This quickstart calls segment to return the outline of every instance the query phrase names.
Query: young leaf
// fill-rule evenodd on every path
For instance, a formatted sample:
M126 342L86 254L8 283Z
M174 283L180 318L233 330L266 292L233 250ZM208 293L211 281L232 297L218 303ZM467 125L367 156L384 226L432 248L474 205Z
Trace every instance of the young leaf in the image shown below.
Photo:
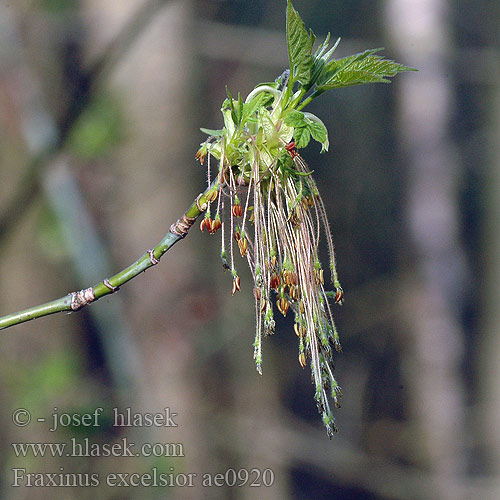
M289 126L292 127L303 127L305 124L304 113L294 110L292 110L284 116L284 123Z
M269 97L262 93L256 96L248 102L243 104L242 123L244 123L254 118L253 116L259 106L264 105L264 101Z
M230 108L223 108L222 111L224 122L227 137L232 138L236 129L234 121L233 122L232 109Z
M327 133L325 126L313 121L310 121L307 126L314 140L321 143L323 145L328 142ZM328 149L328 147L325 148Z
M284 122L279 129L278 134L278 143L287 143L291 141L293 137L294 133L294 127L287 126Z
M272 141L276 137L277 131L271 116L270 112L264 107L260 107L258 115L258 122L264 133L264 137L266 141Z
M300 128L295 128L294 133L294 137L296 145L297 148L300 149L304 148L309 144L311 135L309 129L306 127L298 127Z
M323 72L318 79L317 92L319 93L330 89L359 84L380 82L389 83L388 77L394 77L398 72L409 71L414 71L414 69L384 58L374 53L383 49L369 49L362 53L329 62L325 67Z
M301 18L298 13L293 7L291 0L288 0L286 22L287 42L291 76L290 75L291 82L299 81L304 87L308 84L310 80L313 63L312 52L312 48L315 40L315 36L311 31L308 33Z
M217 130L204 128L200 128L200 131L210 136L218 137L222 137L224 132L224 130L222 129Z
M238 99L237 116L238 118L237 123L240 124L242 120L243 114L243 100L240 92L238 92Z
M240 100L240 96L238 93L238 101L236 101L234 99L227 86L226 87L226 93L228 97L224 102L224 106L225 108L228 104L229 105L231 112L231 117L233 121L233 122L237 127L240 123L241 117L241 109L236 106L235 107L235 102L237 102Z
M326 38L322 45L319 46L316 52L313 56L313 64L310 81L306 88L306 91L313 86L322 74L325 66L328 62L332 55L336 49L340 42L340 38L338 38L332 47L326 52L325 52L328 48L329 39L331 38L329 32Z
M329 145L328 134L327 129L324 123L317 116L312 114L308 112L304 112L304 122L311 135L316 141L321 143L322 147L321 152L328 151Z

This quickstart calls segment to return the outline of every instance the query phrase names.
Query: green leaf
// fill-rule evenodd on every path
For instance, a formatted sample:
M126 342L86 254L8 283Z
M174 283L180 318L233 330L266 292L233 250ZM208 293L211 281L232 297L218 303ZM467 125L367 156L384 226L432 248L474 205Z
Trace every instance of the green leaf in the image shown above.
M224 132L224 130L222 129L217 130L204 128L200 128L200 131L210 136L218 137L222 137Z
M226 93L228 97L224 102L223 108L229 107L231 111L231 116L233 123L237 126L240 124L242 116L242 106L238 105L243 102L242 101L240 93L238 93L238 100L236 101L232 96L227 86L226 87Z
M254 114L259 106L263 105L264 101L268 99L268 97L265 93L261 93L257 95L247 103L243 103L242 108L243 109L242 114L242 122L245 123L251 119L255 119Z
M291 111L285 114L284 115L284 123L289 126L292 127L303 127L305 124L304 114L302 112L294 110L291 110Z
M291 141L294 133L294 127L291 127L283 123L280 128L278 134L278 142L281 143L287 143Z
M232 138L234 134L236 128L235 125L233 118L233 112L231 108L223 108L222 111L224 122L224 123L228 138Z
M321 152L328 151L329 145L328 134L327 129L324 123L315 115L311 113L304 112L304 125L309 131L314 140L321 143L322 147Z
M330 89L360 84L381 82L385 83L389 83L388 77L394 77L398 72L409 71L414 71L414 69L384 58L374 53L383 49L378 48L364 51L364 52L337 60L330 61L325 67L323 72L318 79L316 92L320 93Z
M276 138L277 131L275 126L272 120L270 112L266 108L262 107L259 108L258 119L259 127L264 131L264 137L266 141L271 141Z
M288 51L291 75L290 78L292 83L298 81L305 87L310 81L312 66L313 68L312 48L315 40L315 36L312 31L308 33L301 18L298 13L294 8L290 0L288 0L286 23L287 39Z
M309 144L311 136L310 130L306 127L298 127L300 128L295 128L294 133L294 137L297 149L301 149L305 147Z
M308 123L307 127L310 132L313 139L322 144L323 144L328 141L327 136L327 132L326 127L316 122L310 121L312 122Z
M243 101L240 92L238 92L238 100L236 104L235 110L236 118L235 122L236 122L238 126L241 122L243 114Z
M313 65L310 82L307 86L306 90L312 87L321 76L326 65L330 59L340 42L340 38L337 39L333 46L329 50L328 48L330 36L329 32L326 38L322 45L319 46L316 52L313 56Z

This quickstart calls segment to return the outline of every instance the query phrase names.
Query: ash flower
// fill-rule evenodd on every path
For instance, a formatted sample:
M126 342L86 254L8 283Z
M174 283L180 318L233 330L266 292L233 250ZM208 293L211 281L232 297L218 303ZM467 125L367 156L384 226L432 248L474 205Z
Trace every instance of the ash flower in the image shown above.
M340 303L343 293L336 271L334 249L324 204L310 170L298 152L293 137L296 128L287 125L287 113L283 113L282 104L285 91L266 86L257 88L244 103L229 96L222 109L225 120L225 133L210 137L202 146L196 157L201 160L207 158L210 171L211 155L218 159L218 195L215 220L222 220L222 255L224 267L231 270L233 278L232 294L240 289L240 279L234 262L239 258L246 258L253 277L256 321L256 334L254 342L254 357L258 371L262 374L262 337L274 333L275 327L274 315L276 310L285 316L291 312L294 317L294 331L298 337L298 360L302 367L310 364L317 406L330 437L336 430L330 402L337 406L341 390L333 374L333 350L340 351L340 344L329 301L333 294L334 302ZM321 232L325 236L329 251L329 269L335 291L331 295L325 289L323 268L318 253ZM244 126L235 122L234 116L245 113L250 103L253 109ZM212 228L209 208L201 228ZM319 121L309 118L313 124Z
M221 130L201 129L210 136L195 155L202 165L207 158L208 180L210 185L211 157L215 157L219 163L217 175L218 195L215 219L210 219L210 206L200 228L215 232L220 226L213 221L221 221L222 248L221 253L224 268L231 271L233 279L232 294L240 290L240 279L235 264L238 254L247 260L253 277L256 321L254 356L258 372L262 373L262 337L275 332L274 314L276 310L284 316L294 315L294 331L298 338L298 362L304 368L308 362L311 369L315 400L330 438L336 430L331 405L337 406L341 390L333 374L333 350L341 351L339 337L333 318L331 302L342 305L344 295L337 276L334 249L324 204L310 170L298 150L307 146L311 138L322 144L322 152L329 150L327 129L319 118L301 110L313 99L328 90L364 83L389 82L388 78L412 69L375 54L381 49L373 49L336 60L332 56L340 40L329 48L329 34L313 54L315 35L306 29L299 15L288 0L286 18L287 43L290 67L274 82L259 85L243 100L239 94L236 100L229 94L222 107L224 126ZM325 287L325 271L319 259L318 250L321 233L325 237L329 251L328 269L334 290L328 292Z

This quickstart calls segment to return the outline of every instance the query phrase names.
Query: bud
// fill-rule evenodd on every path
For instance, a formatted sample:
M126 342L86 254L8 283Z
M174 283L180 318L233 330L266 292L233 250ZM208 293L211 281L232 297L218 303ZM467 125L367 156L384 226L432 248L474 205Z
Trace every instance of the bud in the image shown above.
M243 210L242 206L238 203L232 206L232 212L233 216L237 217L241 217L243 214Z
M263 315L267 308L267 302L266 300L262 300L260 304L260 311Z
M282 274L283 274L283 278L284 282L288 285L296 285L297 283L297 275L295 272L288 270L284 270Z
M294 331L297 336L297 337L302 338L300 337L305 338L306 334L306 328L304 325L300 326L299 323L294 323Z
M240 291L240 278L241 277L237 276L233 278L232 295L234 295L236 291Z
M241 256L243 257L246 255L248 247L248 242L245 236L237 241Z
M222 224L221 220L216 218L217 219L212 220L209 227L207 222L207 229L208 229L210 234L212 234L216 233L218 229L222 226Z
M215 190L211 190L206 193L206 198L208 202L212 202L216 200L218 195L218 191L214 189Z
M299 358L299 363L303 369L306 365L306 358L304 353L300 353Z
M343 304L344 294L343 290L340 286L336 288L335 303L337 303L340 305L342 305Z
M297 287L294 285L289 285L289 295L292 300L297 300L299 295L298 291L298 287Z
M211 232L211 229L212 221L210 217L204 217L200 224L200 230L203 232L206 227L208 231Z
M324 270L322 269L315 269L314 272L316 283L318 285L324 285Z
M273 273L270 278L270 287L273 289L277 290L280 285L281 285L281 281L279 275L275 273Z
M299 155L298 154L296 147L296 145L294 141L292 141L285 145L285 148L292 158L294 158Z
M285 317L289 309L290 304L286 298L282 297L277 299L277 305L278 309L283 315Z
M200 164L203 165L204 165L205 160L207 152L206 148L201 147L197 152L195 156L195 159L199 160Z

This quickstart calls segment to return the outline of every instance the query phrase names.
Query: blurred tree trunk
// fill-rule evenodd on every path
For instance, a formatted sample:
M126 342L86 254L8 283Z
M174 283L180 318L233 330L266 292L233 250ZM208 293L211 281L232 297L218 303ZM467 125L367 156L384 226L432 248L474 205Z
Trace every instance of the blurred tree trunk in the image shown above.
M482 443L486 460L487 469L493 476L491 484L494 485L486 499L491 500L500 498L500 330L500 231L499 227L500 213L500 152L498 146L500 134L500 80L496 71L494 71L495 78L492 82L492 92L489 99L490 104L489 108L490 114L488 122L489 153L489 162L485 185L486 219L483 238L485 249L484 259L485 263L484 273L485 283L483 297L484 309L481 354L479 360L480 386L482 391L480 395L480 406L483 411L480 420L481 424L478 428L482 434L478 437ZM497 62L500 57L500 53L497 48Z
M116 161L110 166L113 177L113 202L104 212L111 241L120 268L158 242L203 187L198 178L188 173L196 168L193 150L198 144L192 137L194 126L192 122L193 58L190 27L193 18L192 1L169 1L157 14L149 27L128 51L127 55L111 76L111 87L126 106L129 136L118 152ZM188 241L182 242L152 271L123 290L129 317L134 328L144 367L145 390L140 399L140 407L134 411L160 412L167 407L177 415L174 420L178 428L152 428L148 438L155 442L182 442L185 458L171 460L176 473L202 472L209 460L208 444L199 410L200 388L193 366L196 362L193 331L196 325L190 320L189 302L192 297L185 291L195 289L193 275L200 277L195 271L198 249L189 236ZM133 12L142 2L129 0L125 2L89 2L89 16L90 37L102 42L125 21L124 11ZM193 498L191 488L178 488L175 495L177 499Z
M408 280L403 284L401 296L403 314L401 330L406 351L403 355L403 371L411 398L410 411L415 424L416 441L421 443L420 455L421 465L431 470L436 499L455 500L462 498L461 478L464 470L463 449L464 424L463 389L460 373L463 345L459 314L460 294L464 284L464 261L458 238L459 219L456 182L459 178L449 134L453 83L449 78L448 67L452 49L448 21L448 6L446 0L389 0L387 4L387 26L393 45L399 52L398 59L418 69L420 73L407 75L399 81L399 138L407 166L406 215L408 219L411 266Z

